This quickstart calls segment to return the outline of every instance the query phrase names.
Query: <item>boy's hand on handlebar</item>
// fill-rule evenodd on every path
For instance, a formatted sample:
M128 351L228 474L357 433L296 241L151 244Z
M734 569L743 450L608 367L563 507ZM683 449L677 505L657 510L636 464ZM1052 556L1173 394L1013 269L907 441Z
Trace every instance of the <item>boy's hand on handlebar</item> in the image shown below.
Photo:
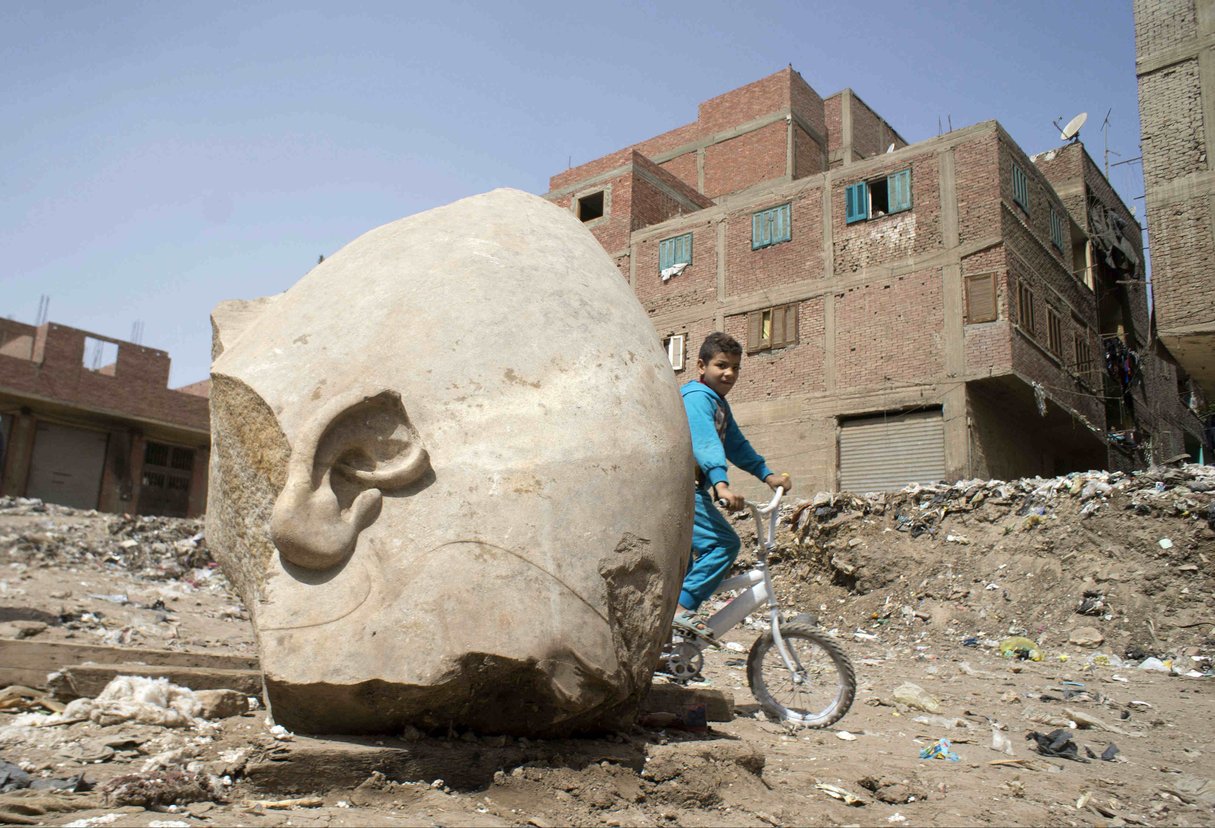
M745 499L743 495L735 493L730 489L727 483L722 482L713 486L713 494L714 500L729 511L732 512L742 509L745 505Z
M792 482L790 476L786 473L776 474L774 473L765 478L765 483L773 490L778 488L783 488L786 494L792 489Z

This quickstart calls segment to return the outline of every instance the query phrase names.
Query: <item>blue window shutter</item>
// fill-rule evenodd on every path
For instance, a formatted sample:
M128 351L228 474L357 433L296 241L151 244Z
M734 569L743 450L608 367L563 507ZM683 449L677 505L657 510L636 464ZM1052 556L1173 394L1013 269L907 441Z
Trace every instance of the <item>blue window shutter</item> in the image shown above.
M791 240L791 218L790 216L791 204L786 204L774 209L775 219L775 228L772 241L774 243Z
M846 224L864 220L868 218L868 194L866 182L859 182L846 188Z
M688 233L676 240L678 243L675 258L675 263L691 263L692 259L692 234Z
M660 270L664 270L673 265L673 253L674 251L673 240L660 240L659 251L660 260L659 265Z
M890 175L887 180L888 194L888 210L890 214L911 209L910 168Z
M756 249L765 246L764 237L764 232L767 226L764 214L763 212L753 214L752 241L752 249Z

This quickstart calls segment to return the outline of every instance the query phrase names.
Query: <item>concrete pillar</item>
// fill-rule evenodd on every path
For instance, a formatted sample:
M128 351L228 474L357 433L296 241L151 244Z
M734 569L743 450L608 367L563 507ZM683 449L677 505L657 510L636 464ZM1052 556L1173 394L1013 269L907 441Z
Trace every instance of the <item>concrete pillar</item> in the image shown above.
M129 428L118 427L110 430L104 464L98 510L113 513L121 513L130 510L130 502L132 487L130 460L132 433Z
M6 447L3 474L0 480L0 494L12 496L24 496L29 472L37 420L30 414L24 410L12 416L13 422Z
M205 514L206 509L209 463L209 449L201 448L195 451L188 500L187 517L199 517Z
M132 431L130 444L129 465L131 480L131 491L129 500L125 504L124 511L129 514L139 514L138 506L142 482L142 475L146 445L146 437L141 433Z

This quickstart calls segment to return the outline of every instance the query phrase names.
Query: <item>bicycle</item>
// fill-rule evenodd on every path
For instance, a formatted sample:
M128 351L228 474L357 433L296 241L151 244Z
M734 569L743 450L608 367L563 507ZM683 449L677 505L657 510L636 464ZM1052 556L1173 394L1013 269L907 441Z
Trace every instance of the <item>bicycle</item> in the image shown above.
M837 641L820 631L812 617L804 614L784 620L773 586L767 563L768 554L774 548L779 504L784 492L778 486L772 499L765 507L751 501L746 502L756 525L756 564L750 571L725 579L714 593L718 595L736 590L742 591L705 622L717 640L767 603L769 619L768 628L752 645L747 660L747 676L751 691L763 710L775 719L812 727L826 727L846 715L855 697L856 681L853 666ZM666 672L678 682L685 683L699 675L704 663L704 649L716 643L702 636L689 636L677 628L662 656Z

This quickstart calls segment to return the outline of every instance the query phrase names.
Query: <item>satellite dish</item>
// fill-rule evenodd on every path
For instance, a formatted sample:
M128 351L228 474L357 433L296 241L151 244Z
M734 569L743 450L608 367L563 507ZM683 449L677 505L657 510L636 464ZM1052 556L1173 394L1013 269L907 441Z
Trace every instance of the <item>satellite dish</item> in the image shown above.
M1087 112L1082 112L1069 121L1062 131L1060 136L1062 140L1071 140L1077 136L1080 129L1087 120Z
M891 153L893 152L895 148L895 144L891 143L888 147L886 151L886 153Z

